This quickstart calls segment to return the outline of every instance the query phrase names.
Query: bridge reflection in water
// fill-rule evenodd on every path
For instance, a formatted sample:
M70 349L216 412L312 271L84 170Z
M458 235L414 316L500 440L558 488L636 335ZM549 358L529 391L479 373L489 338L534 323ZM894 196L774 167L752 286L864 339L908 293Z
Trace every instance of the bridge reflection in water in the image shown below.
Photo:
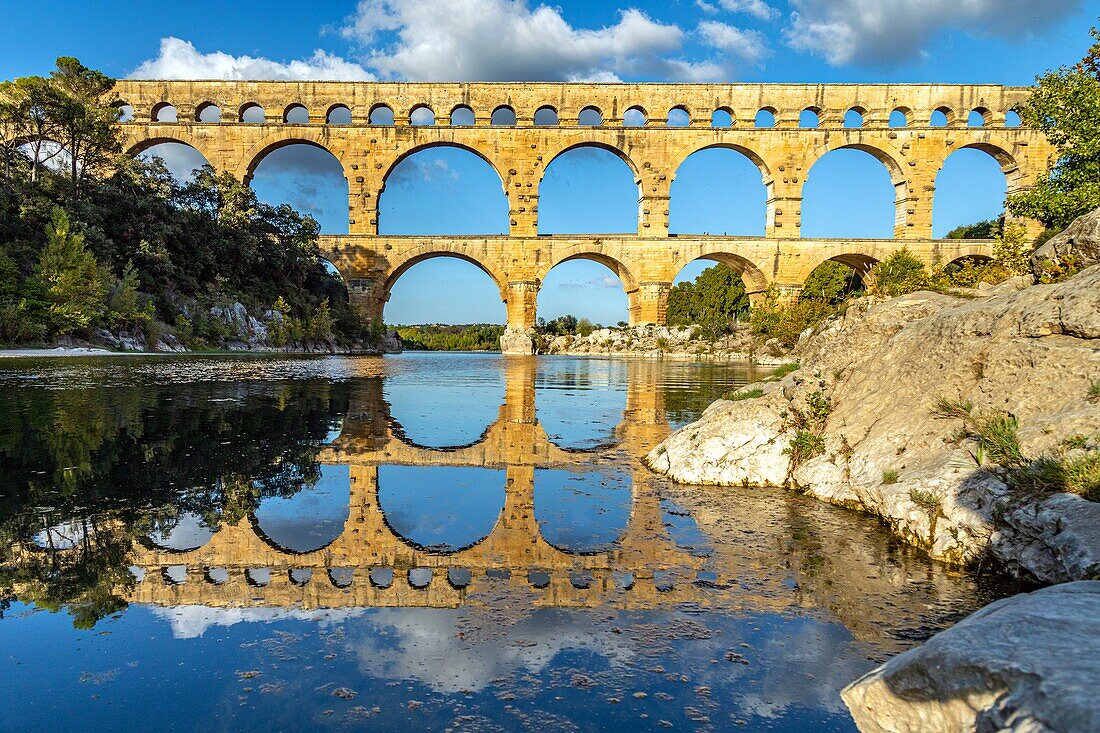
M341 533L323 548L301 553L280 545L255 520L220 526L209 542L194 550L176 551L149 543L136 550L133 565L139 581L128 595L129 601L162 605L341 607L450 607L479 602L483 593L522 592L534 606L594 606L607 603L626 608L645 608L688 601L702 602L713 595L713 581L705 594L696 582L707 561L695 548L679 548L664 525L658 487L638 459L669 432L654 362L629 361L625 410L609 444L585 451L565 449L552 442L535 416L537 362L533 357L502 361L506 395L497 418L474 444L450 448L429 448L410 442L384 400L381 379L355 380L348 413L340 433L319 452L322 465L348 467L350 508ZM486 469L504 474L503 505L488 534L460 548L421 545L400 533L380 500L380 476L398 478L397 467ZM572 482L559 480L564 471L596 485L613 483L629 487L629 511L618 539L594 549L558 547L548 542L537 518L536 486L568 491ZM438 503L420 505L419 512L445 514L446 506Z

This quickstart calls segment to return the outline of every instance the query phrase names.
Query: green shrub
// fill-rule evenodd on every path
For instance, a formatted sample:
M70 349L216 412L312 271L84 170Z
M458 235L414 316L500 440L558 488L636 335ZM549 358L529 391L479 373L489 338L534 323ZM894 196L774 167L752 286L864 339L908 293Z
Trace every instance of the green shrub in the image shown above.
M807 329L815 326L837 312L837 307L825 301L813 299L799 300L793 303L780 303L778 293L774 288L770 288L765 295L762 302L754 306L750 312L750 325L753 333L765 339L775 338L784 346L793 347L802 333Z
M912 501L927 512L934 512L939 511L942 505L942 499L932 492L918 489L914 489L910 491L909 497Z
M748 390L743 390L725 394L724 399L731 401L741 401L749 399L755 399L763 396L764 394L763 390L759 388L755 388Z
M1100 501L1100 449L1091 449L1072 456L1053 456L1043 457L1009 474L1009 486L1037 495L1066 492L1079 495L1091 501Z
M1100 380L1091 383L1087 396L1088 401L1093 403L1100 402Z
M882 484L887 485L892 485L897 483L899 478L899 473L895 470L887 470L882 473Z
M800 362L792 362L775 367L766 379L768 381L773 381L781 379L787 375L796 371L800 368Z
M802 429L797 431L785 453L790 456L792 467L796 467L803 464L808 460L824 453L825 448L824 437L809 429Z

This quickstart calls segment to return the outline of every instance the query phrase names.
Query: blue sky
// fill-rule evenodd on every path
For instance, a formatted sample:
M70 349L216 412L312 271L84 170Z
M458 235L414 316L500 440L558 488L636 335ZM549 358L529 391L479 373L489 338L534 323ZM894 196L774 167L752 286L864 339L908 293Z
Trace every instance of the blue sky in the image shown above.
M142 6L108 0L99 2L14 3L4 13L12 28L47 28L49 32L8 34L0 50L0 79L47 72L57 55L70 55L117 77L453 80L595 80L817 82L937 82L1027 84L1041 71L1078 60L1089 45L1087 31L1098 13L1083 0L652 0L543 4L513 0L365 0L359 3L221 2L201 6L202 13L162 3ZM382 196L382 233L491 233L503 231L506 208L499 180L482 163L459 150L436 149L411 159ZM638 195L621 161L589 150L556 161L540 194L540 223L543 232L633 232ZM802 232L808 236L891 236L892 192L881 164L857 151L837 151L815 166L807 183ZM734 152L708 151L689 158L675 180L671 214L673 232L762 233L763 203L758 172ZM502 321L504 312L496 287L473 265L439 258L412 268L396 285L385 315L390 323ZM262 162L253 184L264 200L289 202L318 218L325 232L346 231L346 198L338 167L322 153L295 146L277 151ZM1001 213L1005 183L996 165L982 153L961 151L950 158L937 183L934 233ZM626 298L611 272L594 263L571 262L552 270L539 298L540 315L551 318L568 311L607 324L626 318ZM182 175L200 161L190 150L157 150ZM695 265L680 277L693 277L704 265Z

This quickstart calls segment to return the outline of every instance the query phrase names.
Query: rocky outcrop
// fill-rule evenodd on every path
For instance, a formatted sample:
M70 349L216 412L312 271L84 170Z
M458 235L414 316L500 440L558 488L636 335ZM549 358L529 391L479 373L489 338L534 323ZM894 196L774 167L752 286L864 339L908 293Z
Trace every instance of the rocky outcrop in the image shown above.
M502 354L519 355L530 355L535 353L535 334L534 329L527 329L515 328L508 326L500 338L500 345Z
M1100 208L1076 219L1069 227L1040 246L1032 255L1032 268L1036 278L1040 280L1052 273L1070 267L1081 270L1100 263Z
M988 731L999 730L1050 732L1100 730L1100 705L1096 697L1096 683L1100 678L1100 581L1085 581L1056 586L994 602L915 649L903 653L845 688L841 694L862 733L899 733L903 731Z
M1096 506L1062 494L1039 500L1010 492L1002 473L978 462L973 442L953 439L963 422L932 414L936 398L970 401L976 412L1009 411L1019 422L1019 443L1025 456L1035 457L1063 450L1063 441L1081 435L1098 440L1100 405L1089 398L1100 372L1100 267L1094 267L1063 283L1025 288L995 288L969 300L924 291L889 300L861 299L817 334L804 334L796 351L802 368L779 381L760 384L763 397L713 404L698 421L673 434L646 458L651 467L681 482L734 485L792 485L827 501L880 515L899 536L944 561L967 564L992 552L1018 573L1053 582L1100 576L1100 545L1095 528ZM813 405L824 408L820 421L804 431L818 443L819 453L798 463L791 461L800 421L813 420Z
M667 327L648 324L628 327L598 329L585 336L574 335L542 336L539 351L546 354L665 356L700 358L709 357L746 359L753 358L766 364L784 355L785 351L775 342L759 347L747 325L737 327L732 333L712 341L703 338L698 327Z

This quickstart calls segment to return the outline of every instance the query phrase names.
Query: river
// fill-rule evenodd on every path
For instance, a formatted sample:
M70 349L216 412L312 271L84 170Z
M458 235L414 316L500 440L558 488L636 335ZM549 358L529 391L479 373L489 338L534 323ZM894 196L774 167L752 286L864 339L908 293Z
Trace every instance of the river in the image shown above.
M784 490L678 487L647 472L639 459L670 431L695 419L712 400L759 376L748 364L557 357L507 358L488 354L414 353L390 357L177 357L10 360L0 366L0 728L4 730L478 730L855 730L838 691L858 675L1013 589L994 579L941 567L898 543L873 519Z

